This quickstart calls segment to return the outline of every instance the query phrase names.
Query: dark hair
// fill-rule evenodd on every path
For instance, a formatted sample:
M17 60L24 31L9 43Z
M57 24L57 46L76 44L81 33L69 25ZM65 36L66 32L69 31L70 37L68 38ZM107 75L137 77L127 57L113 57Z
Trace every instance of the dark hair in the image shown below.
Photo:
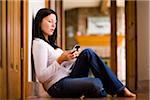
M40 24L43 18L51 14L54 14L56 16L56 20L58 20L56 12L50 9L46 8L43 8L39 10L36 15L35 20L33 20L33 29L32 36L33 38L31 39L38 38L43 39L45 41L49 44L55 49L55 48L59 48L58 47L55 43L57 38L57 24L55 29L53 34L54 35L52 35L48 37L48 41L46 40L41 29L41 28Z

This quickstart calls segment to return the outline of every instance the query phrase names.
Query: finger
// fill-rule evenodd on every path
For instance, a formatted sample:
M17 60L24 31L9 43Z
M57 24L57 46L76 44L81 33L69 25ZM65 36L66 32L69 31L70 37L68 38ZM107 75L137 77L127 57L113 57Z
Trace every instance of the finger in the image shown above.
M76 51L72 54L77 54L79 52L77 51Z
M78 51L81 51L81 48L79 48Z
M69 54L69 59L73 59L74 58L74 54Z
M76 53L72 54L74 55L74 59L75 58L79 55Z
M79 54L79 52L77 51L74 53L77 57Z

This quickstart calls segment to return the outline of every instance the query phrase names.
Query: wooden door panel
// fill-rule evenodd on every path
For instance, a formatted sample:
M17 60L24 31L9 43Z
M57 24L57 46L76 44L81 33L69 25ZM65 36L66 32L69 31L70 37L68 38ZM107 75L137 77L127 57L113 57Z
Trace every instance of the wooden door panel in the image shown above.
M7 81L6 77L7 79L6 70L6 1L0 1L0 16L2 16L4 17L0 17L0 100L1 100L1 98L3 99L7 97Z
M8 14L7 19L7 54L8 54L7 56L8 60L7 58L8 70L8 97L11 98L21 98L21 79L20 72L21 74L20 63L20 1L7 1L7 6L8 4L7 9L8 7L7 12L7 16Z
M14 31L13 35L14 37L13 36L14 41L14 45L13 43L14 49L14 59L13 57L15 65L14 69L16 72L20 71L20 66L19 68L20 64L20 28L21 30L20 23L20 2L15 1L14 4L15 2L14 6L15 4L14 9L14 10L17 9L19 10L15 11L14 12L14 20L13 18L14 24L13 23L14 27ZM18 76L20 76L19 72L18 75ZM21 77L19 77L17 77L19 78Z

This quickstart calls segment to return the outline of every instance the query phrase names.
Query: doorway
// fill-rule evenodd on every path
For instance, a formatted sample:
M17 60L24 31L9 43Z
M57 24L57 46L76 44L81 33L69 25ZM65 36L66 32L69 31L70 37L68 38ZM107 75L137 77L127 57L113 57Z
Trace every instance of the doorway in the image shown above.
M66 44L61 43L65 41L60 40L62 39L60 35L58 38L59 38L59 42L63 48L64 47L66 49L70 49L71 47L71 46L69 47L67 43L68 43L67 37L68 38L73 38L75 37L71 37L75 35L82 36L82 32L85 32L86 31L86 27L88 27L88 20L91 20L90 18L86 20L85 23L86 26L82 27L82 25L79 29L79 31L73 31L74 29L78 29L75 25L75 28L70 28L72 27L67 28L66 31L64 31L61 35L65 36L65 40L66 38L65 42ZM126 59L130 59L128 58L129 56L131 60L132 58L130 55L130 54L127 53L129 48L127 47L129 46L131 42L128 42L129 45L127 46L125 46L125 50L127 50L124 55L128 55L128 56L124 58ZM54 1L52 2L54 3L50 2L50 5L53 4L53 6L55 6L54 8L56 9L57 7L62 8L59 6L62 6L63 9L64 7L65 6L61 4L64 4L64 2L58 4L60 5L56 7L57 3ZM127 62L127 60L125 64L126 68L129 68L129 67L135 69L136 69L135 67L133 68L133 66L131 66L136 64L136 62L132 63L132 64ZM126 7L123 9L125 9L124 13L125 11L125 15L123 16L127 16L127 13L129 17L130 13L129 12L131 11L127 11L128 7L130 7L134 5L135 6L134 2L133 4L131 4L131 5ZM131 81L126 83L128 84L126 85L130 85L131 84L131 88L132 86L134 90L136 88L134 87L136 82L136 80L135 82L133 79L132 84ZM26 70L28 71L24 73L26 73L26 77L31 77L29 78L27 78L26 82L28 83L29 81L28 79L33 79L31 78L32 77L28 75L31 74L29 70ZM126 78L127 78L126 81L123 82L125 82L129 80L130 80L131 77L130 77L132 74L128 75L125 75ZM118 38L117 39L117 34L115 33L116 34L115 39L116 37L116 42L113 39L114 43L115 43L117 44L120 39L120 38ZM107 59L104 59L107 64L110 64L109 60L107 60L111 58L105 58ZM125 28L125 33L128 32L128 36L130 34L134 34L127 31L129 30L126 28ZM109 39L109 44L110 44L111 44L110 41L111 36L107 37L107 36L106 34L106 38ZM129 37L127 36L123 37L125 38L125 41L127 41ZM116 51L117 50L117 46L115 44L116 48L113 52L116 52L116 55L117 53L117 51ZM92 39L93 37L96 38L98 37L94 35L96 34L92 34ZM106 22L110 21L110 19L108 18L106 18ZM28 51L24 54L26 54L30 57L28 54L29 53L31 53L27 50ZM127 69L127 71L124 70L125 74L126 74L129 69ZM66 25L67 22L63 22L61 23L66 23L61 25ZM63 27L63 30L65 30L64 26L59 25L61 26L59 27ZM128 24L131 20L126 20ZM33 92L36 92L34 91L30 91L34 94L37 94ZM100 19L93 18L92 21L94 19L98 20ZM117 60L113 61L117 64ZM64 11L65 16L64 14L64 17L66 17L66 14ZM134 70L130 70L131 74L133 71ZM131 47L132 48L134 48L133 44ZM27 90L25 91L28 91L28 87L26 87ZM26 41L25 39L26 43L28 43L27 39ZM65 19L62 21L66 21L66 18ZM110 57L111 52L110 54L109 52L109 57ZM115 8L116 10L116 5L114 6ZM135 28L131 29L134 30L135 30ZM34 87L38 86L39 85L34 85L36 86ZM87 33L83 33L84 35ZM111 50L110 45L109 46L109 47ZM33 88L34 86L32 87L31 85L31 88ZM105 24L103 24L106 25L107 27L108 23L107 25ZM110 9L111 8L107 9L110 10ZM134 9L133 12L135 12ZM134 20L134 19L135 18L131 19ZM127 24L124 25L127 26ZM68 32L68 33L66 32L67 30ZM105 50L106 49L102 50L105 51ZM114 56L117 57L117 56L118 55ZM30 81L32 82L33 82L32 80ZM83 29L84 31L81 30ZM118 30L114 31L115 32ZM70 44L73 45L75 44ZM97 45L99 44L94 44ZM135 58L133 58L134 59L135 61ZM28 64L29 62L27 61ZM127 3L126 1L125 3ZM103 19L105 19L104 17ZM117 27L116 25L115 27ZM90 31L89 29L88 31ZM121 40L122 38L121 36ZM122 59L121 57L120 59ZM23 66L25 67L25 65ZM116 66L115 68L117 68ZM137 74L133 74L135 75ZM137 76L133 76L135 77ZM135 53L136 55L136 52ZM26 65L28 66L27 64Z
M89 1L91 0L83 1L75 1L72 0L68 1L63 1L64 14L65 22L65 33L64 33L66 37L65 45L66 49L72 49L73 45L77 44L81 45L81 49L87 48L91 48L98 53L98 54L108 66L111 66L111 68L121 81L125 84L126 80L126 60L125 55L126 51L125 46L125 1L119 2L119 1L101 0ZM111 3L116 3L116 5L115 5Z

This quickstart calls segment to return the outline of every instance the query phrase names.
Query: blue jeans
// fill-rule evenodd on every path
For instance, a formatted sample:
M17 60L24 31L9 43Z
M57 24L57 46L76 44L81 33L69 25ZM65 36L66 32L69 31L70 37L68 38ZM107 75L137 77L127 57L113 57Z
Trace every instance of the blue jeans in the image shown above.
M108 93L112 95L116 94L123 90L125 87L117 78L115 75L110 69L102 60L93 50L89 49L86 49L81 52L76 61L72 67L72 71L69 76L62 79L53 85L49 88L48 93L53 97L69 97L73 98L74 97L79 97L83 95L86 97L103 97L107 96L107 92ZM89 71L90 69L95 77L94 78L88 77Z

